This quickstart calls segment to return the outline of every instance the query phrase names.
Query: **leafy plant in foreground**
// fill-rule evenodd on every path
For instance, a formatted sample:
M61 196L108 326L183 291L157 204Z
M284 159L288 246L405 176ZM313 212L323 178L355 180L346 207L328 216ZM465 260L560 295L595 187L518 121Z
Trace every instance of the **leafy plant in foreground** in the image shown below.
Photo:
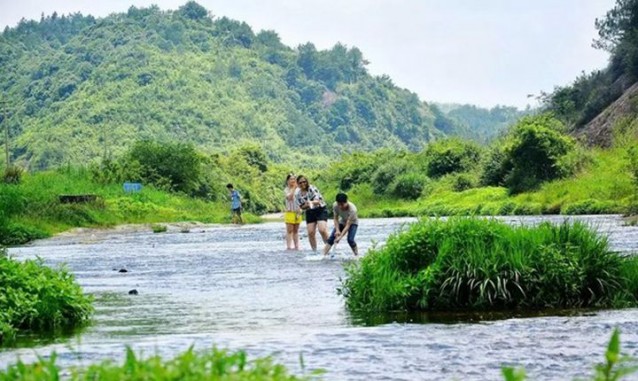
M42 259L22 261L18 261L8 256L5 251L0 251L0 288L3 292L0 296L0 344L10 343L17 333L24 331L47 332L56 332L61 329L81 326L88 323L93 311L92 298L84 294L72 275L65 268L55 269L44 266Z
M72 368L67 379L72 381L91 380L115 381L125 379L131 381L153 380L198 381L202 380L255 381L288 381L313 379L322 372L313 370L308 377L304 376L300 377L292 375L283 365L273 363L271 358L260 358L250 361L244 351L230 352L214 348L208 352L196 353L192 347L170 360L164 360L158 356L154 356L144 359L136 355L131 348L127 348L125 360L121 365L108 361L92 365L86 368ZM56 363L57 358L55 353L48 359L40 358L35 364L27 365L20 361L15 365L11 366L4 372L0 371L0 381L8 380L23 379L38 381L49 381L58 380L64 372Z

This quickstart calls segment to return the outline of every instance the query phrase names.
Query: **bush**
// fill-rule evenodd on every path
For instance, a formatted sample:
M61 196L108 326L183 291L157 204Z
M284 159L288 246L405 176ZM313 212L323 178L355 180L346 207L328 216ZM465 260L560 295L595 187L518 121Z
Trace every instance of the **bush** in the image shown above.
M480 159L481 151L479 147L474 143L455 138L432 142L426 149L425 152L427 163L427 174L431 177L440 177L449 173L464 172L474 167Z
M465 174L459 174L455 175L452 181L452 187L453 191L457 192L461 192L476 187L475 182L471 175Z
M517 193L535 188L542 182L559 178L570 171L560 166L561 160L567 155L574 150L575 146L573 139L561 133L562 124L550 116L546 115L523 118L514 128L509 145L506 150L506 166L511 166L511 171L505 176L505 183L512 193Z
M348 309L372 311L409 310L488 310L522 308L533 309L587 307L607 307L619 305L636 305L636 295L632 290L638 289L638 276L630 277L626 276L633 259L621 257L609 249L607 240L581 223L566 223L556 226L546 222L536 226L511 226L495 220L474 218L452 218L447 220L422 220L391 236L384 247L372 250L358 263L347 268L347 276L340 291L345 297Z
M21 262L8 257L5 252L0 257L0 287L3 291L0 301L0 343L4 344L11 341L17 332L24 331L49 332L55 332L63 328L70 328L87 324L93 311L92 298L84 295L79 285L75 282L74 277L63 268L55 270L44 265L41 259Z
M203 160L192 145L179 143L162 143L143 141L135 144L126 155L126 166L140 167L139 173L134 173L140 178L128 178L128 180L139 181L156 186L157 188L180 192L189 193L197 189L202 175L202 168Z
M482 163L481 167L480 184L484 186L504 186L505 179L511 168L511 164L507 159L507 155L503 146L503 142L496 142L490 150Z
M416 200L422 195L427 185L428 181L427 177L413 173L405 173L407 174L402 174L396 177L391 186L391 194L396 197L408 200Z
M385 194L389 193L388 191L392 190L391 186L398 175L404 172L407 167L404 163L400 162L392 161L385 164L381 166L375 171L373 175L372 182L373 189L376 194Z
M10 166L6 168L5 168L3 180L5 184L16 184L20 183L23 173L23 169L17 166L13 165Z
M153 224L152 226L151 224L151 228L154 234L155 233L162 233L167 232L167 228L168 229L166 225L158 224Z
M0 220L0 245L10 246L21 245L36 239L40 239L48 237L47 233L37 228L18 223L11 222L3 223Z

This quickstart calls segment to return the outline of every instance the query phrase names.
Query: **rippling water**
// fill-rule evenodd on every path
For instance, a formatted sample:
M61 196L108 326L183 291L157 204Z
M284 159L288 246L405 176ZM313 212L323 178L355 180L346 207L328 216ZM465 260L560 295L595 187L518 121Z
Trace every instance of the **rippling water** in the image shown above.
M517 317L497 320L474 318L472 322L424 322L424 318L402 317L393 322L384 317L377 326L349 315L336 291L344 274L341 261L306 261L304 253L283 251L283 223L267 223L253 226L195 226L188 235L176 229L160 234L144 231L94 231L40 241L31 246L11 249L10 254L19 258L43 257L48 265L66 264L86 291L96 295L95 323L76 336L26 348L0 350L0 367L5 368L19 357L26 361L57 350L60 365L86 364L105 359L121 360L126 344L146 354L159 354L169 357L194 345L198 350L216 346L233 349L246 349L251 356L273 355L277 361L288 365L294 373L300 373L299 355L303 354L306 369L325 368L327 380L499 380L501 365L524 366L532 379L561 380L590 375L593 365L603 360L603 351L614 327L620 327L623 351L638 356L638 309L571 313L563 316ZM580 217L609 237L613 249L623 253L638 252L638 227L624 227L618 216ZM361 219L357 240L363 253L376 242L381 243L393 232L412 219ZM564 217L507 217L509 223L535 223L541 220L562 221ZM346 243L336 248L341 257L350 253ZM130 289L137 289L140 295L127 295ZM118 273L119 268L125 268L130 272Z

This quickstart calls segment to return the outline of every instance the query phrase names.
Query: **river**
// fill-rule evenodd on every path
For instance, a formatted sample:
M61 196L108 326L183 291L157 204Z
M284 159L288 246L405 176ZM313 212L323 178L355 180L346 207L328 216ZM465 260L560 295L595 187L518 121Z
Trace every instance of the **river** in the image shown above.
M324 368L326 380L498 380L502 365L524 366L531 380L560 380L591 376L593 365L602 361L605 348L614 327L620 328L623 353L638 356L638 309L595 311L574 311L550 316L458 319L450 321L420 317L384 318L350 316L336 291L344 274L343 261L307 261L305 253L284 251L283 223L268 223L240 226L194 225L187 234L174 227L165 233L153 234L150 229L89 231L63 235L9 250L10 255L22 259L42 257L47 265L56 266L64 263L87 292L96 295L94 324L73 336L0 351L0 368L5 368L19 357L26 362L56 350L61 366L87 364L106 359L122 360L126 344L146 355L159 354L168 358L194 345L198 351L213 347L245 349L251 357L270 355L299 375L302 371L298 357L302 354L306 370ZM638 252L638 227L624 227L619 216L578 216L609 237L613 249L626 254ZM362 254L374 244L381 244L394 231L414 219L362 219L357 238ZM535 223L542 220L563 221L563 216L547 217L506 217L512 223ZM345 242L337 247L337 257L346 257L350 250ZM128 295L135 288L140 295ZM308 247L307 239L302 239L302 246ZM115 271L124 268L126 273Z

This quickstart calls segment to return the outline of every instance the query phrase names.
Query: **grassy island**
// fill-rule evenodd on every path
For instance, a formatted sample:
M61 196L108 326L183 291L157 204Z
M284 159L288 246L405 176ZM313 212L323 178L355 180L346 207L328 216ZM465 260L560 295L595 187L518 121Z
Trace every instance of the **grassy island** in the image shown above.
M341 292L345 296L347 305L352 311L452 311L459 310L474 311L518 309L528 309L636 306L638 287L638 260L633 257L623 257L610 250L606 239L582 223L564 223L560 225L545 223L535 226L514 226L492 219L458 217L447 219L424 219L391 236L383 247L371 250L361 261L349 267Z

